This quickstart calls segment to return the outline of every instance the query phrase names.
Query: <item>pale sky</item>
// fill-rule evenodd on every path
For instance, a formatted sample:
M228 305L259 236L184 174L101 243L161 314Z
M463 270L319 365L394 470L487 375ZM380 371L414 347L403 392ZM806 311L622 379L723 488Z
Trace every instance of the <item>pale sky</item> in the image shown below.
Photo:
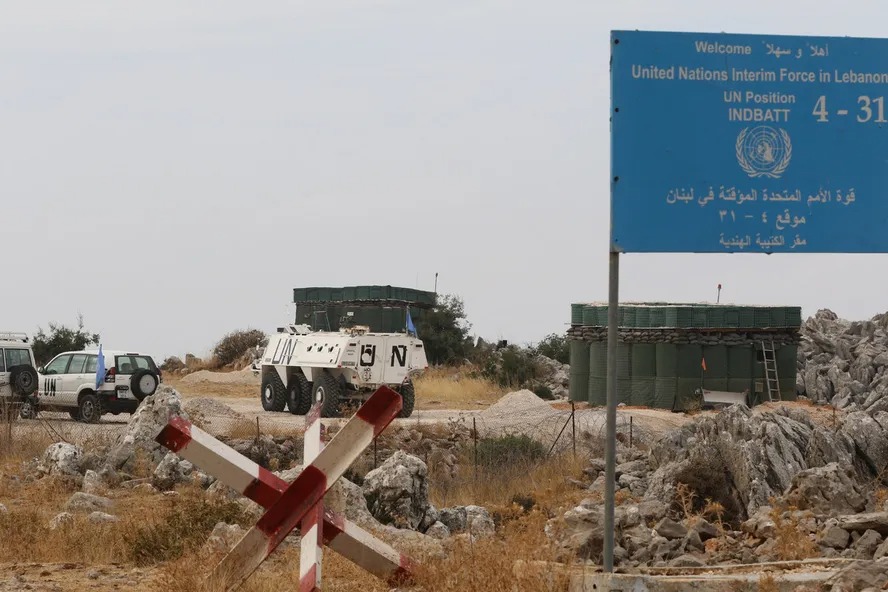
M292 287L390 284L432 290L436 271L439 291L462 296L475 335L526 343L567 328L572 301L606 300L609 208L609 31L614 29L855 36L884 36L885 2L685 2L463 2L200 2L0 1L0 169L6 254L3 330L34 332L51 321L73 324L79 311L107 348L144 350L158 358L204 352L227 331L248 326L270 331L292 318ZM806 317L825 306L848 318L863 319L888 309L883 272L887 255L622 255L621 296L624 300L714 301L718 282L723 284L722 299L744 304L800 305Z

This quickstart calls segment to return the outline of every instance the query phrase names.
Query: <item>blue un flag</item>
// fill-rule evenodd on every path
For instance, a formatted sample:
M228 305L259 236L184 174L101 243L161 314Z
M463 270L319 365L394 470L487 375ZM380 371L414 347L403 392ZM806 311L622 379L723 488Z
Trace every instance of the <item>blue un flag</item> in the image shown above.
M406 325L407 333L416 336L416 329L413 323L410 313L409 308L407 308L406 315Z
M95 379L96 383L96 390L98 390L104 381L105 373L106 372L103 352L102 351L102 345L100 344L97 358L96 377Z

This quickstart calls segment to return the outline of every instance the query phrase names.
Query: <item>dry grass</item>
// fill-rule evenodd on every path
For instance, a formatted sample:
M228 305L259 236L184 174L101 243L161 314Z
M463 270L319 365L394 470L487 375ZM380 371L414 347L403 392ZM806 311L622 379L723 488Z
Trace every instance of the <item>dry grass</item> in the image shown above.
M488 380L473 376L464 368L443 367L430 369L415 380L416 398L416 408L425 410L444 409L477 409L484 408L497 401L506 393L505 389Z
M0 515L0 561L19 561L24 557L33 562L70 562L86 564L106 564L126 562L131 559L129 536L148 520L162 520L181 500L137 491L121 490L114 498L114 507L105 511L119 517L119 522L95 524L87 519L88 514L75 514L72 522L55 529L49 528L52 518L63 511L67 500L75 490L72 483L63 479L48 477L31 483L15 482L4 474L0 491L0 502L7 506L8 512Z
M764 572L759 578L757 592L779 592L780 588L778 582L770 572Z
M772 508L769 515L775 526L774 547L774 552L779 560L787 561L807 559L818 555L818 548L798 519L793 513L798 509L793 506L780 506L772 500Z
M516 569L516 562L546 561L554 558L555 552L543 531L548 517L540 512L530 512L505 524L498 535L471 543L467 540L455 541L446 558L429 556L420 550L395 545L418 562L413 583L420 590L431 592L478 590L493 592L538 592L567 590L567 578L561 574L554 574L549 570ZM206 583L206 579L221 554L194 553L164 566L158 576L156 590L160 592L218 592L222 587ZM298 589L299 552L297 547L280 548L239 588L244 592L276 592L282 589ZM370 575L328 548L323 557L323 589L335 592L387 592L393 587Z
M431 368L415 380L416 398L415 408L421 410L451 409L468 410L483 409L496 402L506 393L506 389L488 380L474 376L465 368ZM172 375L165 375L163 382L176 389L185 398L203 397L226 398L253 398L258 402L259 393L258 380L256 385L231 384L204 381L196 382L184 382L182 376Z
M222 398L254 398L259 401L259 385L228 384L202 381L196 382L183 382L182 376L168 376L164 375L164 383L170 386L180 393L185 398L207 397Z
M589 492L580 489L567 479L582 480L583 469L588 466L588 460L579 455L575 459L569 452L536 462L507 464L491 467L477 466L477 474L470 458L460 461L460 473L456 479L449 480L436 474L430 485L430 498L437 507L477 504L493 508L509 507L515 498L531 498L541 507L565 507L571 504L575 505L585 497L589 497Z

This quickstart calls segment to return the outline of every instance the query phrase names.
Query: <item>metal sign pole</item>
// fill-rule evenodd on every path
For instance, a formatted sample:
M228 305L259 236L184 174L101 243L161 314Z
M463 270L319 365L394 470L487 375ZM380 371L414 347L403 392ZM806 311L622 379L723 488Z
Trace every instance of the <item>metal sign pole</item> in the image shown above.
M618 283L619 277L619 252L611 251L609 258L609 293L608 316L607 353L606 443L604 539L604 572L613 573L614 563L614 538L615 486L616 422L617 390L617 352L619 317Z

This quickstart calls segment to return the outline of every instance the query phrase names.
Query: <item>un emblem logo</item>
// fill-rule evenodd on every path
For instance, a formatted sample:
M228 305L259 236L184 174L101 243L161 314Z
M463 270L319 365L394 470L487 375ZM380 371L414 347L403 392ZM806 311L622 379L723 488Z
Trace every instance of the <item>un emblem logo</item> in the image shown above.
M736 155L739 165L752 178L763 176L774 178L779 178L788 166L792 155L792 146L788 133L782 129L778 131L771 127L765 126L760 126L750 129L744 128L737 137L736 146Z

